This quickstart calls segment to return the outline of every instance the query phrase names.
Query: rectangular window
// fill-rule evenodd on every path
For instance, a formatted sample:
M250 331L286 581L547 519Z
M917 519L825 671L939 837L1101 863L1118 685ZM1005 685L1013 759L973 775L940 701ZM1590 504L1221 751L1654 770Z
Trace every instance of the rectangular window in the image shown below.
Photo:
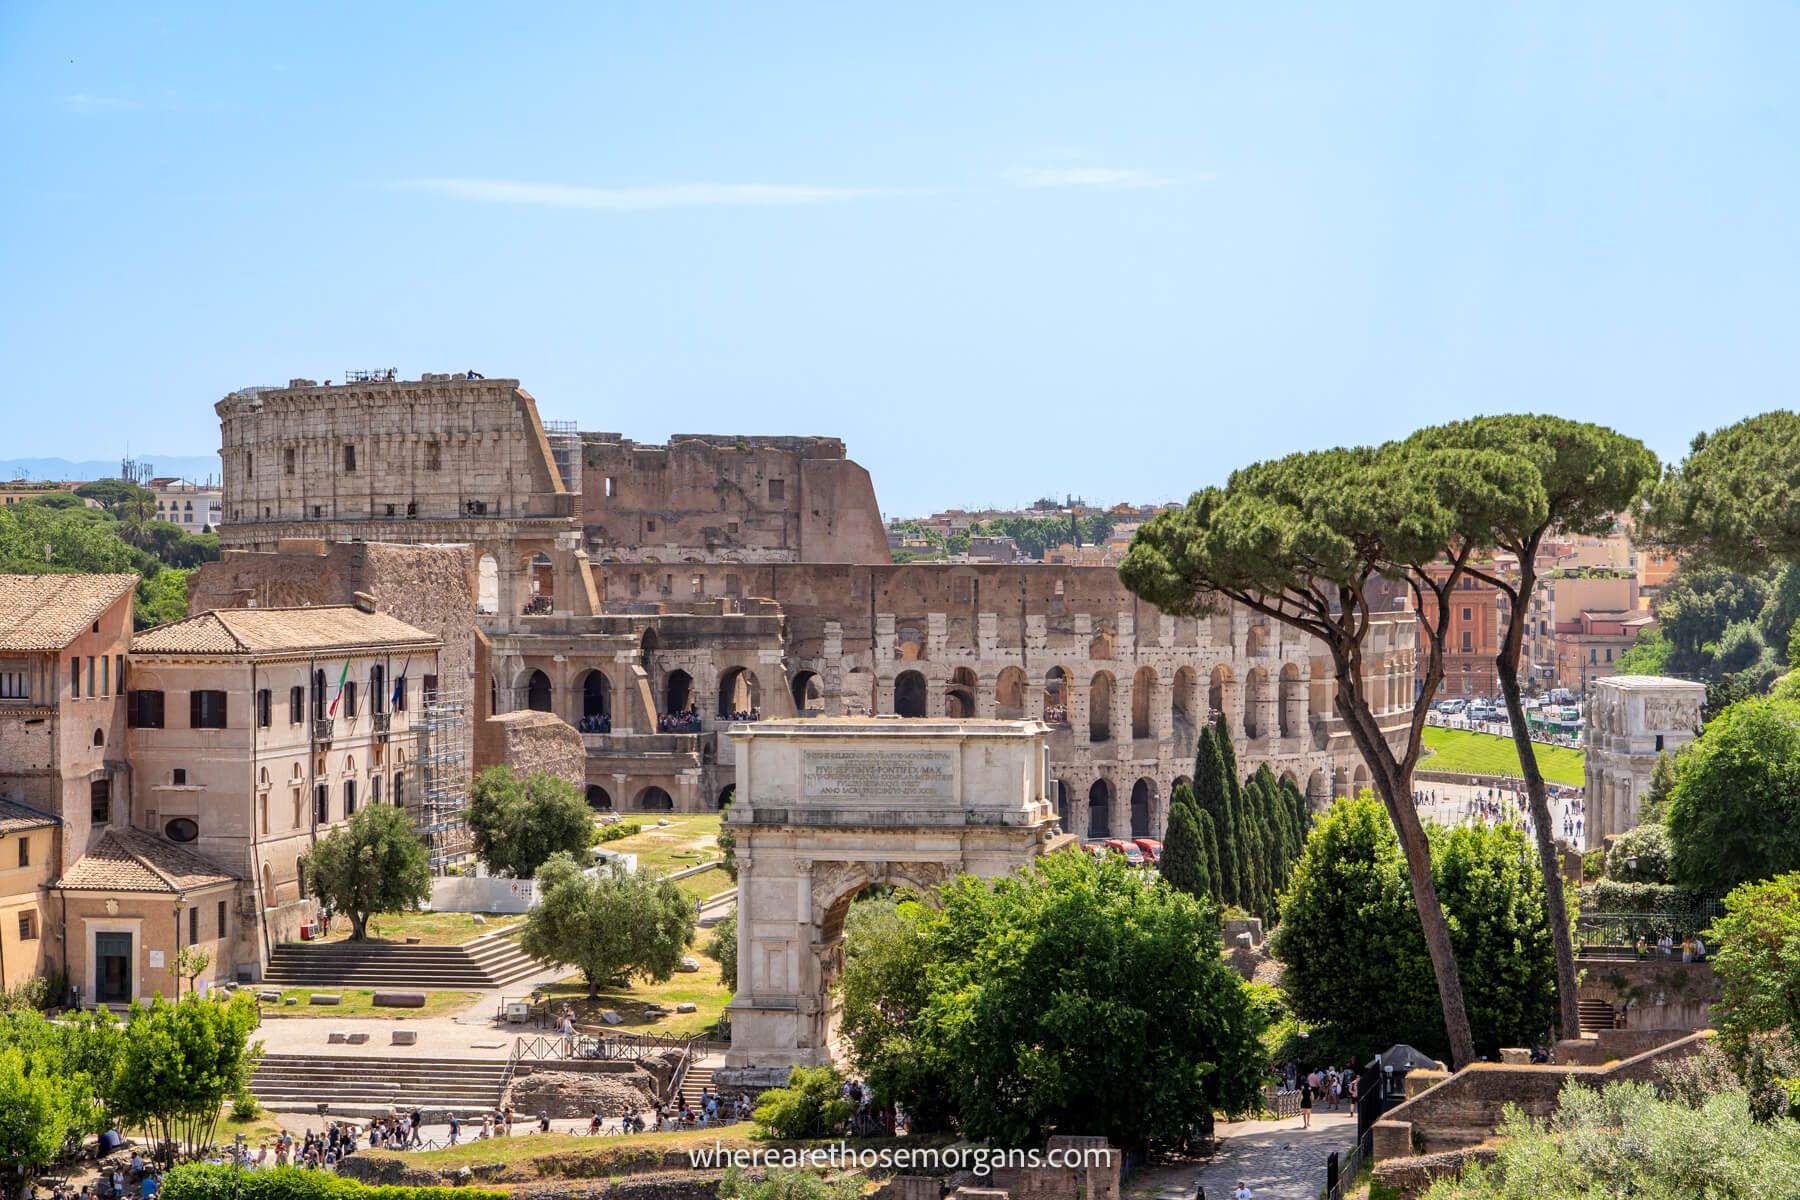
M616 478L608 475L604 480L604 497L609 498L615 497L616 492Z
M344 704L344 712L347 719L354 719L357 714L357 683L347 681L344 686L342 696Z
M96 676L95 657L90 655L86 660L86 689L90 698L100 695L96 688Z
M741 581L739 575L727 573L725 577L725 594L734 597L741 595Z
M26 671L0 670L0 699L29 699L29 693L27 682L28 676Z
M403 674L395 682L392 703L393 711L400 712L406 711L408 695L408 680Z
M259 728L269 728L272 724L272 693L270 689L258 689L256 696L256 723Z
M704 595L704 575L700 574L693 574L690 579L691 594L695 596L700 596Z
M289 694L289 724L301 724L304 719L304 688L300 686L291 686Z
M173 786L186 786L187 782L187 773L185 768L173 768L171 771L171 782Z
M785 480L778 478L770 478L768 482L768 496L771 501L782 501L785 497Z
M428 705L435 701L438 690L438 677L434 674L426 674L422 681L424 702Z
M195 906L188 909L188 940L190 945L199 941L198 908Z
M382 777L378 775L371 775L369 797L372 805L381 803L382 783Z
M355 780L346 780L343 785L344 814L346 818L352 816L356 810L357 792Z
M190 729L223 729L227 727L227 693L219 690L195 690L190 693Z
M329 824L329 802L327 785L321 783L316 786L314 820L316 824Z
M402 807L404 803L405 791L405 779L402 773L396 772L393 779L392 802L395 807Z
M1462 611L1462 620L1465 622L1472 620L1472 608L1465 607Z
M71 697L77 699L81 698L81 667L79 657L70 658Z
M114 685L117 693L123 694L126 689L126 660L124 654L115 655Z
M296 451L292 448L286 448L283 452L284 473L288 475L295 475L296 465Z
M269 796L265 793L259 797L259 823L261 835L266 836L270 833L269 810Z
M217 921L218 937L223 940L227 934L227 903L222 900L217 902Z
M18 920L19 937L20 941L32 941L37 940L39 935L38 931L37 914L31 911L20 912Z
M90 820L96 824L104 824L110 821L110 780L102 779L90 782Z
M111 686L110 669L111 661L108 656L100 656L101 679L100 696L109 696L111 692Z
M427 470L435 472L441 470L441 446L434 442L426 444L425 451L425 465Z
M17 866L22 868L31 866L30 853L29 835L21 835L18 844L18 859Z
M165 696L161 690L142 690L127 692L127 707L128 725L137 728L165 728Z
M355 446L346 444L343 448L344 473L354 473L356 469L356 453Z
M1464 630L1462 634L1462 641L1461 648L1464 653L1472 652L1472 634Z

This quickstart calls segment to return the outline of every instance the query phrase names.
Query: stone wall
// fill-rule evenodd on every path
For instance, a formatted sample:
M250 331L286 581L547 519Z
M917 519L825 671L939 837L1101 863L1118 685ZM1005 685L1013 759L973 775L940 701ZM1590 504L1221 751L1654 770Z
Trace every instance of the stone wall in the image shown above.
M1389 1190L1389 1196L1400 1200L1411 1200L1423 1194L1436 1179L1459 1176L1468 1167L1478 1164L1490 1164L1497 1159L1497 1150L1491 1146L1480 1146L1413 1157L1391 1159L1376 1164L1372 1173L1374 1181Z
M479 735L483 743L478 755L482 761L504 764L522 776L543 771L581 791L585 785L586 753L580 732L550 713L522 710L489 717L482 723Z
M1643 960L1584 959L1581 963L1580 1000L1602 1000L1612 1007L1620 1030L1674 1030L1693 1031L1713 1026L1713 1005L1720 996L1720 983L1710 962L1682 963L1677 956L1668 959L1654 954Z

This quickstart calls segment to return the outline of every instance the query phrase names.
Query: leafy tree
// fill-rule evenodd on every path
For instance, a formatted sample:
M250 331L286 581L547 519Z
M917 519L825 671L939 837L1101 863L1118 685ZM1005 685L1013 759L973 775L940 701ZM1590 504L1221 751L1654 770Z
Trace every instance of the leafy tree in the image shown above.
M1449 1045L1402 855L1381 807L1370 799L1340 800L1312 830L1282 900L1270 949L1284 965L1282 987L1297 1018L1325 1029L1325 1039L1354 1045L1361 1056L1400 1041L1440 1054ZM1490 1056L1500 1047L1539 1044L1555 1018L1554 965L1540 874L1527 863L1524 836L1512 827L1431 828L1434 884L1449 916L1458 961L1465 965L1465 992L1475 1045Z
M131 481L120 479L101 479L80 484L73 490L76 496L98 502L109 514L133 513L146 520L155 507L155 498L149 490Z
M1176 786L1172 795L1158 872L1174 888L1199 900L1210 896L1211 882L1201 838L1200 815L1189 786L1184 783Z
M31 1060L18 1048L0 1048L0 1184L9 1200L21 1194L26 1181L53 1161L72 1132L73 1118L66 1090L59 1086L50 1069L43 1062Z
M1508 621L1495 659L1497 678L1506 705L1532 817L1539 867L1545 883L1555 955L1560 1021L1563 1030L1579 1031L1578 985L1561 863L1544 782L1521 699L1520 671L1538 574L1539 551L1548 534L1608 534L1642 487L1657 476L1658 460L1640 441L1599 425L1533 413L1474 418L1420 431L1413 441L1434 450L1499 451L1531 465L1537 472L1546 503L1503 514L1478 533L1492 532L1492 546L1512 554L1516 573L1502 572L1472 561L1467 570L1503 595Z
M174 1004L157 995L148 1007L134 1002L126 1021L114 1085L113 1110L122 1121L152 1129L159 1144L173 1146L190 1157L212 1142L223 1105L245 1087L252 1064L261 1055L261 1045L251 1046L248 1039L257 1022L256 1006L247 992L237 992L226 1001L190 994Z
M1660 629L1653 628L1640 632L1629 647L1616 658L1614 670L1617 675L1637 675L1660 676L1668 673L1669 663L1674 649Z
M723 856L722 867L735 885L738 878L738 866L735 855L736 834L729 823L729 814L731 806L735 799L735 785L731 790L731 797L720 810L720 825L717 837L717 845Z
M1774 411L1746 419L1711 434L1696 437L1686 458L1677 466L1666 468L1660 480L1646 490L1647 510L1643 525L1658 544L1691 557L1745 571L1800 558L1800 415L1786 411Z
M826 1137L841 1132L854 1112L854 1105L841 1097L842 1077L830 1066L811 1067L796 1066L791 1069L786 1087L765 1090L751 1116L770 1137L786 1140Z
M85 506L84 500L72 491L54 490L31 497L24 502L58 510Z
M918 1020L929 996L928 973L933 965L931 933L927 910L917 903L888 896L862 898L852 904L845 924L845 962L836 984L843 1006L841 1026L853 1063L880 1103L904 1105L919 1132L948 1129L952 1117L946 1075L929 1062L919 1040Z
M1699 738L1681 751L1677 781L1670 795L1667 822L1672 849L1669 874L1677 884L1718 896L1738 885L1800 869L1800 701L1759 697L1735 703L1713 718Z
M491 766L476 775L465 813L476 853L494 874L530 879L554 853L578 854L594 843L594 825L583 797L568 782L545 772L533 772L521 779L509 766Z
M106 1105L111 1098L123 1034L109 1012L74 1012L50 1022L40 1012L25 1010L0 1014L0 1048L16 1049L23 1055L29 1069L43 1071L66 1092L70 1134L96 1135L107 1126Z
M1622 883L1664 884L1668 882L1671 845L1667 830L1662 824L1646 822L1619 836L1606 853L1606 878Z
M735 992L737 983L738 918L736 911L716 924L704 949L706 954L720 965L722 983L727 990Z
M943 1078L963 1135L1013 1145L1036 1143L1051 1129L1079 1129L1132 1147L1179 1143L1210 1124L1214 1111L1242 1112L1258 1104L1263 1063L1258 1022L1239 979L1223 963L1216 918L1211 908L1160 884L1148 884L1118 860L1057 853L997 880L958 879L940 890L941 909L924 917L931 956L926 1004L913 1026L926 1066Z
M193 572L174 568L163 568L154 574L140 579L134 594L134 624L140 629L184 619L188 614L189 583Z
M366 939L368 918L377 913L407 911L430 899L431 889L428 852L402 808L373 804L359 810L348 823L321 839L304 858L305 876L312 894L328 911L345 913L352 921L352 940Z
M635 976L661 983L672 976L693 936L696 922L693 904L673 881L644 872L628 873L617 863L588 875L571 853L553 855L537 872L540 902L527 916L519 945L534 958L579 969L588 985L588 998L596 998L600 986Z
M1733 890L1725 900L1726 913L1709 930L1709 940L1717 945L1711 961L1720 983L1721 995L1714 1008L1720 1027L1734 1048L1741 1048L1752 1034L1780 1031L1800 1032L1800 871L1758 883L1747 883Z
M1613 1084L1597 1092L1573 1082L1565 1086L1547 1123L1512 1108L1501 1128L1494 1163L1471 1166L1456 1178L1438 1180L1424 1195L1424 1200L1541 1200L1548 1197L1631 1197L1641 1200L1771 1200L1792 1195L1793 1180L1800 1175L1800 1122L1747 1123L1746 1098L1742 1091L1714 1096L1697 1109L1659 1097L1652 1086L1635 1083Z
M1198 616L1230 602L1317 638L1333 667L1336 715L1344 721L1399 835L1433 967L1455 1064L1471 1062L1475 1051L1449 931L1431 881L1430 850L1413 798L1412 777L1422 750L1428 707L1443 678L1444 645L1457 589L1478 549L1494 545L1505 530L1531 528L1549 504L1539 469L1527 458L1487 449L1447 449L1392 443L1384 446L1303 453L1237 470L1224 487L1197 491L1185 507L1163 512L1140 528L1119 573L1129 589L1167 613ZM1420 645L1421 685L1404 732L1385 727L1364 671L1368 640L1378 620L1396 609L1397 589L1411 594Z

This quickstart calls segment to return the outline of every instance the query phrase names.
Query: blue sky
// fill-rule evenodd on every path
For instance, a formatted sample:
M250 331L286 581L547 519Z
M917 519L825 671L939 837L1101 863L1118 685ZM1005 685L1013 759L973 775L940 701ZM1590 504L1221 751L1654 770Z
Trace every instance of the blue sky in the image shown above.
M520 376L547 415L653 442L677 432L832 434L845 438L891 514L1075 492L1096 500L1176 498L1243 463L1304 447L1379 439L1462 413L1536 409L1609 422L1677 455L1696 431L1788 403L1798 362L1799 13L1779 5L1150 5L536 4L76 5L0 4L0 353L7 367L0 456L199 452L217 446L212 402L233 387L382 366Z

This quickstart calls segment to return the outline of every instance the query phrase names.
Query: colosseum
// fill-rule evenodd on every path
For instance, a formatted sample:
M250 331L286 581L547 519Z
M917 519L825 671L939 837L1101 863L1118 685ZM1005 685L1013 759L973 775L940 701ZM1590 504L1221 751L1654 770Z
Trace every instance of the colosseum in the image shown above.
M457 660L471 704L484 719L524 709L554 713L580 741L587 797L597 809L687 812L725 804L735 779L732 725L777 715L1042 718L1050 727L1051 772L1065 829L1092 837L1161 836L1170 790L1191 772L1198 724L1223 712L1246 770L1264 761L1321 805L1367 778L1344 725L1333 716L1330 665L1310 640L1243 610L1199 619L1167 617L1130 594L1109 566L892 564L871 479L836 438L677 435L661 446L545 421L518 380L428 374L423 379L246 389L220 400L226 559L204 572L194 604L309 602L367 582L333 577L343 562L374 563L382 543L440 554L450 579L427 604L423 591L390 582L384 597L408 618L469 647ZM1402 721L1413 699L1412 616L1397 605L1370 635L1370 684L1386 723ZM496 757L482 736L470 733L475 765Z

